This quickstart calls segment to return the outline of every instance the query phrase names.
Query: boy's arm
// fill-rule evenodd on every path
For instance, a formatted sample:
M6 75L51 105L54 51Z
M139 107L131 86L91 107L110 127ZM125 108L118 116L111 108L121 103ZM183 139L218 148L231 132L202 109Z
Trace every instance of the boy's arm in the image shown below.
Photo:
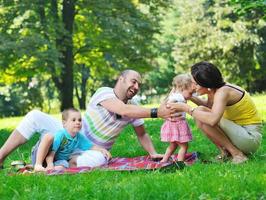
M94 150L99 151L108 159L106 160L110 160L112 157L111 153L107 150L101 147L94 145L93 145L90 150Z
M41 141L37 151L36 160L36 162L34 166L34 170L37 171L44 171L44 169L42 165L46 155L47 155L48 152L50 147L53 142L53 137L54 139L53 135L46 133L48 134L45 134Z
M46 170L53 169L54 165L54 161L55 153L54 151L50 151L46 158L47 165Z

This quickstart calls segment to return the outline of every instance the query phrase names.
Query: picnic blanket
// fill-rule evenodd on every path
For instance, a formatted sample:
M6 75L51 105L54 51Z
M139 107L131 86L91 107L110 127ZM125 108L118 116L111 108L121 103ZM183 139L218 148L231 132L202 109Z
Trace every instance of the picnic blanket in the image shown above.
M185 162L178 162L177 159L178 155L176 154L171 156L171 157L170 161L162 163L159 161L152 160L149 156L141 156L130 158L126 158L120 157L112 158L107 165L102 166L93 168L89 167L83 167L69 168L62 170L49 170L45 173L48 175L72 174L89 172L96 169L101 170L122 171L126 171L147 170L170 169L172 169L176 170L184 168L185 165L189 166L190 165L194 164L198 158L198 154L197 152L193 152L191 153L187 153L185 158ZM26 170L22 168L18 171L22 173Z

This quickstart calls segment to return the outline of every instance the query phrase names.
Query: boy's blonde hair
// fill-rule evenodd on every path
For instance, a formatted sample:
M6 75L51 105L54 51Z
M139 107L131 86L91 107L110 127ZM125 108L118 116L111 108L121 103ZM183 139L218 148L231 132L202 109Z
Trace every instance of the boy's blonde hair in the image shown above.
M67 120L70 112L81 112L77 109L73 108L69 108L62 111L62 120L65 121Z
M192 82L191 78L192 78L190 74L178 74L180 75L176 75L173 79L172 83L173 89L174 90L182 91L189 88L190 87L191 87Z

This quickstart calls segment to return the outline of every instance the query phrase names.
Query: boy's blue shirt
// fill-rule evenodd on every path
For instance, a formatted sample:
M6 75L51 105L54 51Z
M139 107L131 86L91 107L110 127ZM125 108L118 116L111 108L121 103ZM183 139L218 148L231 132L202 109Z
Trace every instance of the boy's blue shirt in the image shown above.
M55 153L55 160L69 160L71 154L75 151L81 150L84 151L89 149L93 146L91 142L83 135L78 132L76 136L74 138L68 133L66 129L61 129L63 130L59 130L54 136L54 139L52 147L52 151L56 152Z

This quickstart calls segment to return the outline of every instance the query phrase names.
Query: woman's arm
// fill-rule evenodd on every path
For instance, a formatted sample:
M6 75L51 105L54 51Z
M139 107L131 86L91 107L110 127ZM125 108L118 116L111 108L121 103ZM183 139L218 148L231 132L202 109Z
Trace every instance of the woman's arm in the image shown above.
M208 104L207 99L204 99L196 96L192 96L190 99L192 102L199 106L206 106L206 108Z
M208 124L212 126L216 125L220 120L223 115L228 99L228 92L225 90L220 89L218 90L217 90L214 96L212 108L210 109L207 107L201 106L193 109L189 105L182 103L175 103L169 104L170 108L173 112L180 111L186 112L192 116L197 120L201 121Z

